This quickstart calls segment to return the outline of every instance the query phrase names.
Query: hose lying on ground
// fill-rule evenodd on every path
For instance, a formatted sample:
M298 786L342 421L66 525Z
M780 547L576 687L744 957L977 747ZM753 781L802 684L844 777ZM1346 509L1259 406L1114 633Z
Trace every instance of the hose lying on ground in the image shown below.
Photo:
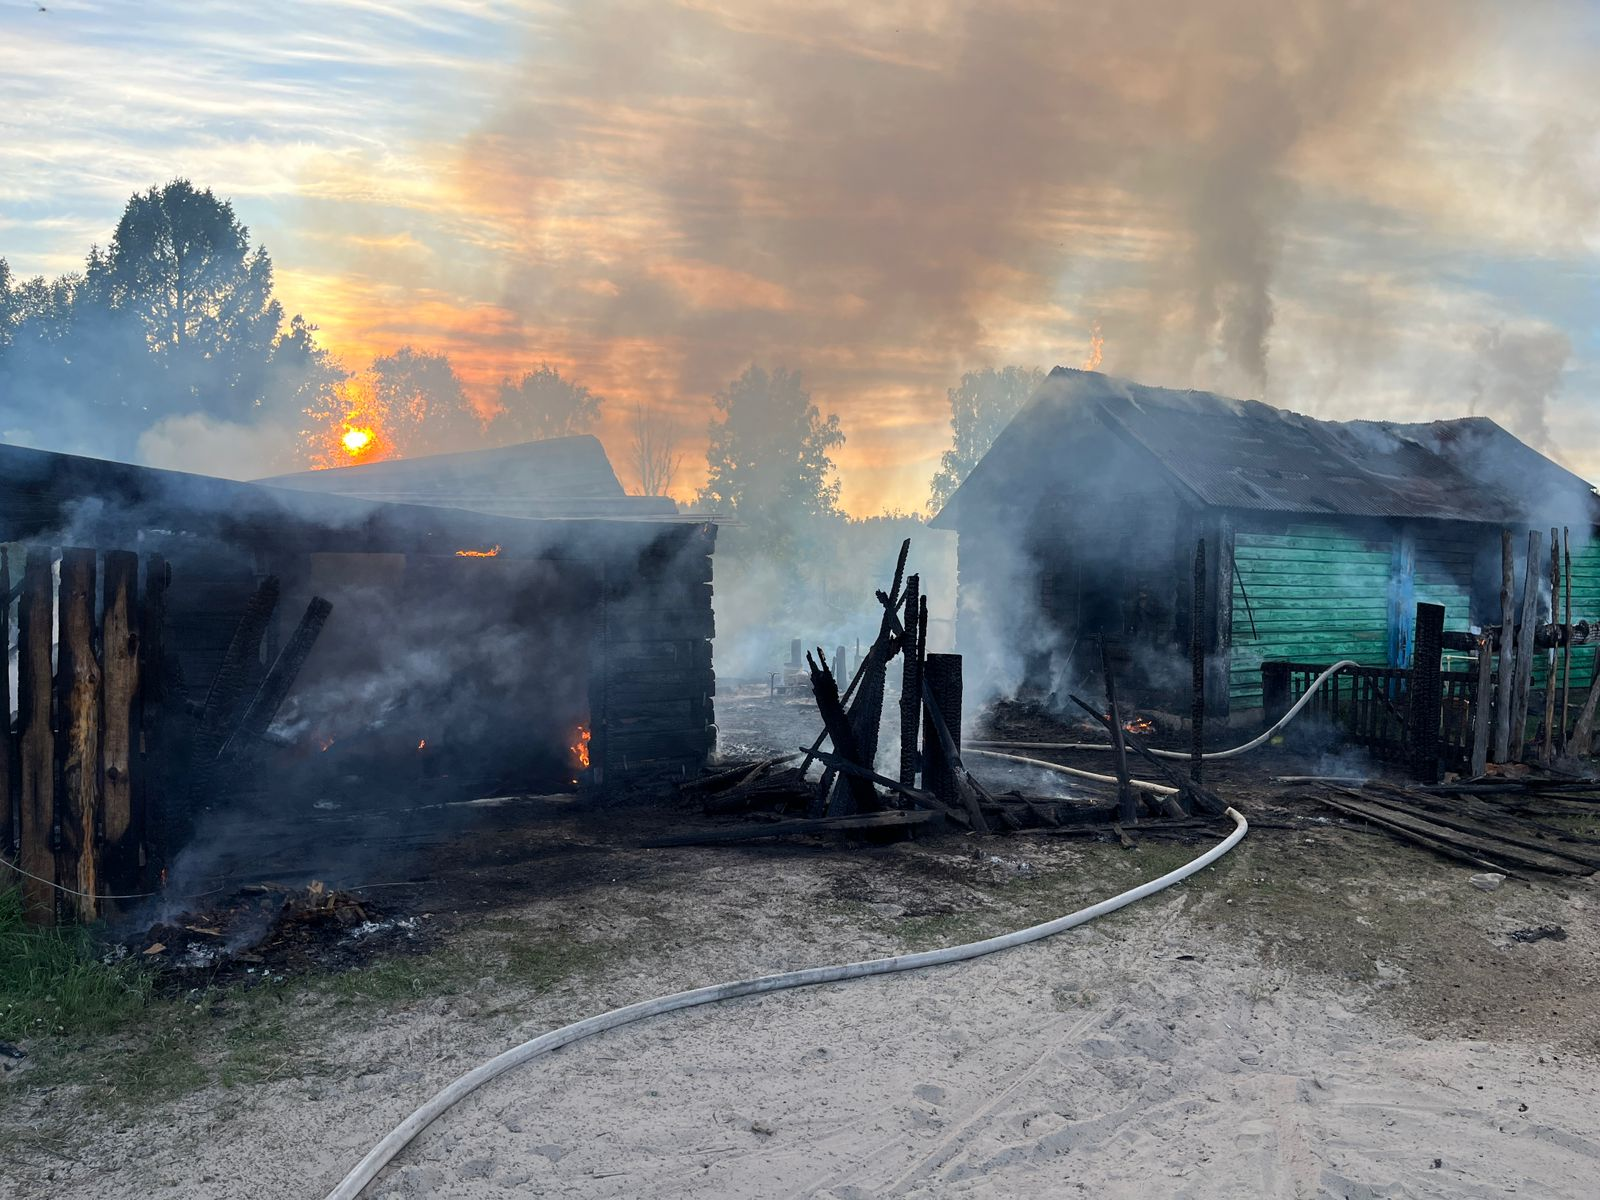
M1225 759L1242 755L1260 747L1281 730L1301 711L1320 687L1342 669L1362 665L1352 660L1340 660L1324 670L1311 684L1295 704L1273 725L1250 741L1229 749L1204 753L1201 757L1206 760ZM962 748L1033 765L1053 767L1058 765L1035 760L1015 758L1008 755L994 755L993 751L1003 749L1063 750L1084 751L1109 751L1114 748L1108 743L1033 742L978 740L965 743ZM1150 753L1158 757L1177 760L1190 760L1190 752L1150 748ZM1103 781L1110 777L1060 768L1066 773ZM1161 791L1154 785L1138 784L1146 789Z
M815 967L734 982L721 983L651 999L581 1020L540 1036L507 1051L463 1075L426 1102L377 1143L340 1184L331 1191L326 1200L355 1200L376 1175L421 1131L460 1100L503 1073L544 1054L596 1034L660 1014L739 997L964 961L1038 940L1075 927L1161 891L1217 861L1241 841L1249 828L1246 819L1232 807L1225 810L1235 826L1227 838L1184 866L1085 909L1031 927L970 944L841 965Z

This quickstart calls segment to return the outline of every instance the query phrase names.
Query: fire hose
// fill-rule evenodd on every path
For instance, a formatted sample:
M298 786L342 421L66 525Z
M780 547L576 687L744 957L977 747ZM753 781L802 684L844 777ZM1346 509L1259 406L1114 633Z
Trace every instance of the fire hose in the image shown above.
M1224 840L1182 867L1096 904L1047 922L977 942L934 950L846 964L814 967L738 981L720 983L639 1002L579 1021L544 1034L500 1054L449 1084L383 1137L329 1195L326 1200L356 1200L379 1172L423 1129L465 1097L497 1077L533 1059L586 1038L654 1016L741 997L960 962L1036 941L1078 926L1157 893L1218 861L1241 841L1249 828L1245 817L1232 807L1225 810L1235 827ZM1079 775L1055 764L1043 763L1047 767Z
M1114 778L1064 767L1057 764L995 752L1007 749L1022 749L1068 751L1109 751L1115 748L1108 743L1034 742L978 740L965 743L963 751L1025 764L1053 768L1063 773L1100 781L1116 782ZM1293 720L1325 683L1341 670L1362 665L1352 660L1341 660L1326 668L1309 686L1306 691L1280 719L1260 734L1245 743L1225 750L1202 753L1203 760L1227 759L1253 751L1266 743ZM1190 752L1150 748L1148 753L1160 758L1188 761L1191 757ZM1177 789L1140 782L1139 787L1157 792L1172 793Z

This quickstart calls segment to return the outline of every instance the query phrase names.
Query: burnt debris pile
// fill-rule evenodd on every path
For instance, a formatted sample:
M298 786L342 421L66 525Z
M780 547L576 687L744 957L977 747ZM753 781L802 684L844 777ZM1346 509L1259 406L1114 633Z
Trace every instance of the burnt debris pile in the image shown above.
M804 656L822 727L812 742L794 753L734 764L679 785L684 795L700 800L706 815L757 815L756 822L657 839L656 846L753 840L793 834L951 828L981 833L1133 822L1143 813L1159 820L1186 821L1197 815L1221 815L1226 805L1196 779L1177 772L1150 751L1136 730L1147 731L1148 723L1122 719L1109 659L1103 656L1106 702L1101 708L1073 698L1109 734L1115 774L1085 778L1115 788L1116 798L1107 803L992 789L971 773L962 754L962 656L928 652L928 600L917 574L906 575L910 539L902 544L890 588L875 592L882 611L878 633L846 682L840 678L843 663L819 647ZM898 760L880 765L879 747L893 663L899 659ZM1129 754L1146 760L1164 782L1150 783L1131 778Z

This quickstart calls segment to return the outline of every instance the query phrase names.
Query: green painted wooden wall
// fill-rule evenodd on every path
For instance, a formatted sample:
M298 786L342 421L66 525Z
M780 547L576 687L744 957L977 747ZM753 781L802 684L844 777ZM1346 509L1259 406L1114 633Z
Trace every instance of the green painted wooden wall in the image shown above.
M1280 534L1240 530L1235 533L1232 627L1233 647L1230 662L1230 709L1239 710L1261 705L1260 663L1266 659L1287 659L1304 662L1332 662L1344 657L1380 665L1386 658L1387 612L1392 552L1389 540L1370 540L1331 524L1309 523L1288 525Z
M1291 524L1274 533L1240 529L1235 533L1230 704L1234 711L1258 707L1261 702L1260 663L1274 659L1327 664L1344 658L1380 666L1388 660L1390 588L1396 561L1397 533L1352 531L1346 524L1313 521ZM1414 603L1434 603L1446 607L1446 629L1466 631L1470 623L1470 587L1474 549L1470 532L1457 533L1441 526L1414 531L1415 561ZM1600 558L1597 554L1595 587L1600 594Z

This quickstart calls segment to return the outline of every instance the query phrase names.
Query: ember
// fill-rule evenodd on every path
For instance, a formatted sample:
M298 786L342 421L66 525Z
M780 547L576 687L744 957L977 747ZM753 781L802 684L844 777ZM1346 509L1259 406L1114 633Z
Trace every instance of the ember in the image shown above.
M501 552L501 546L497 544L486 550L459 549L455 551L455 556L469 558L497 557Z
M1136 717L1124 723L1123 727L1126 732L1134 734L1146 734L1154 731L1155 727L1153 722L1146 718Z

